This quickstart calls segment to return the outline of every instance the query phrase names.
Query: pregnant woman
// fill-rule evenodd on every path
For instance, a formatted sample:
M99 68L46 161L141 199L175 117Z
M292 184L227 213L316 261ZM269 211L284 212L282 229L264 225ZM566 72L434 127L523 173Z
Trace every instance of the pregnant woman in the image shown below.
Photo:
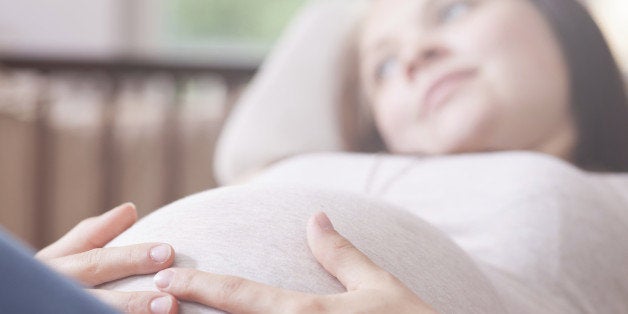
M628 272L628 248L622 241L628 234L628 199L617 191L614 175L594 175L585 171L628 172L628 106L619 71L598 28L580 4L571 0L372 0L356 44L362 108L371 114L382 145L391 155L329 154L303 156L280 162L246 185L218 189L194 195L162 208L123 232L136 221L132 206L123 206L104 216L89 220L37 256L52 266L94 288L95 295L127 312L174 312L178 308L173 296L182 301L180 310L190 312L222 310L230 312L370 312L517 313L628 312Z

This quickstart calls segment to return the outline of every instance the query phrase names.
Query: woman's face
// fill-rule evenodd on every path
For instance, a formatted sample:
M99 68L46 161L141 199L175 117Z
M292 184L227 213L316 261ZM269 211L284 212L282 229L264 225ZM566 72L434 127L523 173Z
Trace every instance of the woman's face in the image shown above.
M536 150L567 158L571 153L576 137L569 106L568 70L558 44L549 26L533 4L526 0L374 0L359 42L361 80L374 113L377 125L388 148L393 152L439 154L503 150Z

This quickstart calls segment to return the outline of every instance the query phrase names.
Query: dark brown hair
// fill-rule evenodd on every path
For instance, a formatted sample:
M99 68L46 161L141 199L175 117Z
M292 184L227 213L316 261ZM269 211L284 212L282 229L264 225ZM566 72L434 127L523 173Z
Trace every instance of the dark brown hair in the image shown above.
M569 69L571 105L578 132L578 140L574 154L574 162L580 167L591 170L628 172L628 102L623 80L617 64L602 33L588 12L581 3L575 0L531 0L550 23L560 44Z
M530 0L539 10L549 23L559 43L569 69L570 97L572 112L578 133L577 143L573 155L573 162L583 169L599 171L628 172L628 102L623 80L617 64L602 33L585 7L576 0ZM360 151L371 151L386 150L370 115L365 115L364 102L359 87L357 48L354 42L346 75L345 93L340 114L342 118L345 141L349 150Z

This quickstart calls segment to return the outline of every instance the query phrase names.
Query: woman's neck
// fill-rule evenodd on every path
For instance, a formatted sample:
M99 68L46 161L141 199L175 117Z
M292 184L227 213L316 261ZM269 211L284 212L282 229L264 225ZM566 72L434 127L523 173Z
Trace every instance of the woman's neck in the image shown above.
M573 156L577 138L577 133L573 123L569 122L568 123L557 126L556 130L551 136L546 138L533 148L533 150L552 155L568 161L574 161L574 156Z

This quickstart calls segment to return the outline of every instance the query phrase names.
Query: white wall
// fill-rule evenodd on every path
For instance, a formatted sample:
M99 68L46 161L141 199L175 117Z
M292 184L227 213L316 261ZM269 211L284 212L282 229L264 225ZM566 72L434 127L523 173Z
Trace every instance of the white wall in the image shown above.
M594 0L596 1L591 1L593 14L595 14L600 25L605 32L606 36L616 55L623 67L624 72L628 74L628 0Z
M122 47L124 39L119 37L120 12L118 0L0 0L0 51L5 52L36 54L61 54L106 56L118 52Z

